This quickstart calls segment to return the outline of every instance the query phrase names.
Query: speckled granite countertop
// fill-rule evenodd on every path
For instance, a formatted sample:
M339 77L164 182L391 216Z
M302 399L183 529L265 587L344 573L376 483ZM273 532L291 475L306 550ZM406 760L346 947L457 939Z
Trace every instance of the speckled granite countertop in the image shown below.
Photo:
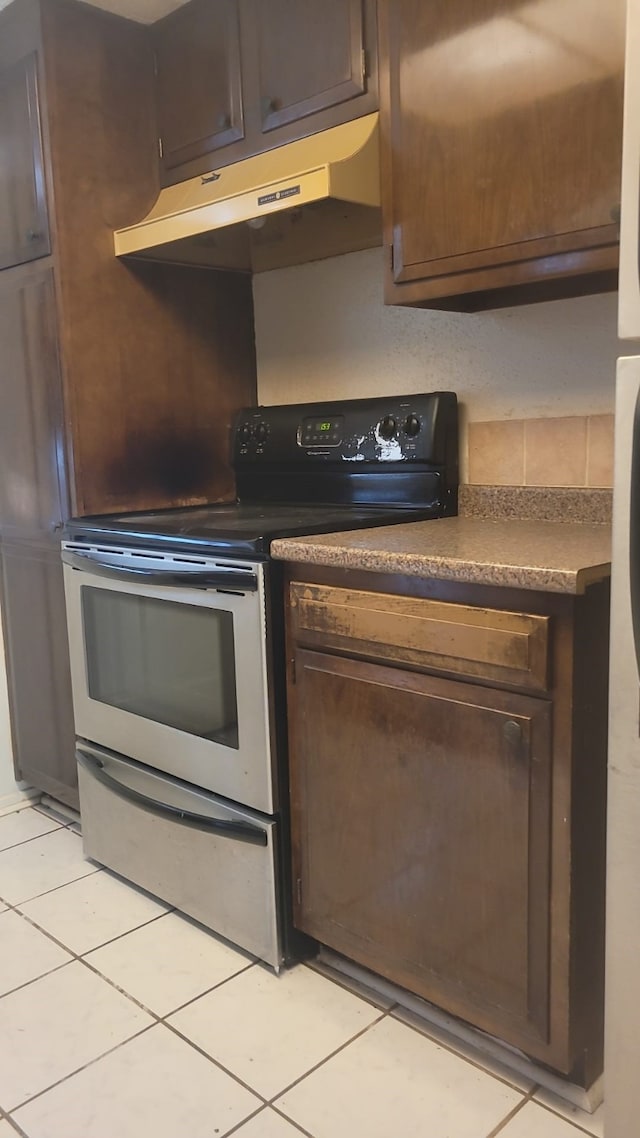
M277 559L341 568L347 568L559 593L581 594L589 583L608 577L610 570L611 548L610 530L608 525L543 521L499 520L483 517L457 517L324 535L274 540L270 553Z

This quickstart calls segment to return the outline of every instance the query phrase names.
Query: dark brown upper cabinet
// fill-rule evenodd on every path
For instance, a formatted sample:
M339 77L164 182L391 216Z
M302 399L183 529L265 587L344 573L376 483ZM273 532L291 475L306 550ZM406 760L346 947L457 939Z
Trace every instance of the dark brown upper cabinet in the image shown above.
M0 453L2 457L2 476L0 480L0 540L15 538L47 539L58 530L69 512L66 494L66 470L64 460L64 429L53 269L47 261L42 265L29 265L10 273L0 273L0 342L3 346L3 378L0 399Z
M387 261L386 300L390 303L430 307L471 308L615 287L618 256L617 210L620 198L625 0L561 0L557 3L535 0L524 7L520 0L380 0L380 19L383 212Z
M4 485L0 495L0 527L22 537L45 533L63 516L192 505L235 497L229 460L229 430L236 410L255 401L255 359L251 281L244 277L173 265L122 263L114 255L113 230L144 217L158 193L153 52L148 28L72 0L17 0L0 14L0 73L8 82L9 98L0 101L0 119L10 138L9 178L0 174L0 189L11 201L27 178L39 114L43 125L37 184L43 182L42 162L55 197L52 255L31 266L4 267L0 292L0 331L5 372L0 390L0 411ZM7 220L0 200L0 235ZM60 487L67 479L69 492L60 499Z
M240 26L237 0L194 0L157 23L154 30L157 76L158 115L162 142L162 158L165 169L169 170L211 153L243 138L244 130L240 50Z
M43 150L38 107L37 66L35 53L0 70L0 217L0 269L30 261L46 255L50 251L43 159Z
M283 0L272 0L267 4L258 0L253 0L250 27L255 31L258 60L257 76L261 131L266 133L367 93L367 66L364 13L362 0Z
M163 185L178 182L377 110L377 63L376 0L251 0L194 0L157 23L152 30L156 49L157 99Z

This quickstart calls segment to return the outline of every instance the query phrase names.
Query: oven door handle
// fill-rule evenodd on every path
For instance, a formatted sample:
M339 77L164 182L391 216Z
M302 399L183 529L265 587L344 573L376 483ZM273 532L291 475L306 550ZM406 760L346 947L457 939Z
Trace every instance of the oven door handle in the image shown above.
M147 796L121 782L107 772L101 759L96 755L81 748L76 748L76 759L87 773L116 795L146 811L157 816L164 817L187 827L254 845L265 846L269 843L266 831L249 823L228 821L194 813Z
M95 559L90 554L74 553L64 550L62 560L73 569L92 573L98 576L125 581L140 582L155 585L174 586L198 588L213 588L241 592L257 592L258 582L256 574L249 571L220 567L214 570L209 569L188 571L158 570L106 564Z

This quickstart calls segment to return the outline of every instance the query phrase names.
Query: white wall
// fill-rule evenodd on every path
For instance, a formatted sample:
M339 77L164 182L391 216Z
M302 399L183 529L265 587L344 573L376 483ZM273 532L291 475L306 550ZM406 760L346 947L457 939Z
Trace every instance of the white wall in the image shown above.
M455 389L464 406L466 418L472 421L606 413L613 411L615 359L618 353L615 293L474 314L383 307L382 293L383 266L380 248L255 276L254 284L259 400L266 404L443 389Z

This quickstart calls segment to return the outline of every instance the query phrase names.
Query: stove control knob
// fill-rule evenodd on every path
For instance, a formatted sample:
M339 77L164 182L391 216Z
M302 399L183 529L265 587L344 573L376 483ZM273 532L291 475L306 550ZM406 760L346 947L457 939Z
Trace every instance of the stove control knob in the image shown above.
M252 432L250 425L245 423L240 428L239 426L238 435L241 445L246 445L250 441Z
M413 413L408 415L404 425L404 430L407 435L411 437L417 436L421 428L421 424L419 418Z
M390 415L386 415L381 421L379 425L379 431L382 437L386 439L391 439L396 436L397 426L396 419Z
M256 427L254 432L256 440L259 444L263 444L267 438L267 427L264 422L260 422Z

